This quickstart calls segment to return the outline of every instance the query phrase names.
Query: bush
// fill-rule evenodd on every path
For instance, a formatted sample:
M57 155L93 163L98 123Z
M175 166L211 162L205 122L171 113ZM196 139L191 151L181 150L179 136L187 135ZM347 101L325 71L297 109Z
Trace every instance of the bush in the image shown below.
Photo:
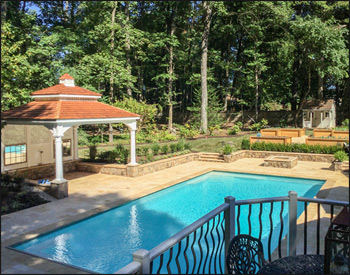
M177 144L170 144L170 148L172 153L175 153L177 150Z
M214 131L216 130L220 130L221 132L220 127L219 125L214 125L216 126L210 126L208 127L209 135L212 136L214 135Z
M199 131L189 126L191 125L187 124L183 125L185 126L180 125L176 125L176 127L179 131L179 134L181 138L193 138L199 134Z
M349 156L343 151L339 151L334 154L334 158L338 161L343 162L343 161L347 161L349 160Z
M184 145L184 149L190 151L191 151L192 147L192 145L188 143L185 143Z
M156 144L153 144L151 148L154 154L154 155L158 155L160 149L160 145L158 143L154 143Z
M349 119L345 119L342 123L342 127L350 129L349 128Z
M184 149L185 140L184 139L180 139L177 144L177 151L183 151Z
M141 150L143 154L143 155L147 155L148 151L149 151L149 147L145 146L141 148Z
M146 158L148 162L151 162L153 158L153 153L149 152L146 154Z
M235 125L230 129L228 130L228 134L230 135L234 135L238 134L241 130L241 129L237 124Z
M167 154L169 151L170 150L168 145L166 144L161 147L161 151L163 154Z
M251 129L249 130L256 131L260 131L263 127L264 129L266 125L267 127L268 121L269 120L264 119L263 118L260 122L252 124L252 126L248 127Z
M233 149L233 147L227 144L226 144L223 149L223 153L224 155L228 155L232 153Z
M250 143L248 139L243 139L241 145L241 149L244 150L249 150L250 148Z
M272 143L260 142L256 142L250 145L251 149L251 150L268 151L292 152L310 153L325 154L333 154L339 151L343 151L342 147L336 146L312 145L302 144L280 144ZM242 142L242 150L243 148L243 140Z

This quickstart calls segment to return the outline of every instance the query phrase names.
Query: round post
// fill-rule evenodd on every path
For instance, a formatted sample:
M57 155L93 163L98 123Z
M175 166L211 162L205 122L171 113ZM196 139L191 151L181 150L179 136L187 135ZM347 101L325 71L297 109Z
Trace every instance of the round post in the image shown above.
M297 228L297 193L294 191L290 191L288 192L289 200L289 222L288 243L288 256L292 256L296 255L296 248Z
M55 152L56 164L56 175L55 182L62 182L66 180L63 177L63 165L62 146L62 136L60 135L56 135L55 138Z
M227 257L229 245L231 241L235 234L235 198L231 196L227 196L226 198L225 196L225 203L229 203L229 208L225 210L224 214L225 224L225 236L224 234L225 242L225 262ZM226 264L225 265L225 274L228 274L228 272Z

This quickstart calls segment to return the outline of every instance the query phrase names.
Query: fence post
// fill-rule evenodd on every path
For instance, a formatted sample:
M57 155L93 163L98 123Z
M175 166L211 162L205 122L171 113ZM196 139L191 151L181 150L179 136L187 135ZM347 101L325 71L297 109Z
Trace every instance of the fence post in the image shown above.
M288 243L288 256L294 256L296 255L296 251L297 225L297 193L294 191L290 191L288 192L289 200L289 222Z
M225 196L225 203L227 203L230 205L229 208L225 210L224 214L225 224L225 274L228 274L227 266L226 265L226 259L228 254L228 250L230 242L234 236L235 234L235 198L231 196L227 196L226 198Z
M150 253L148 250L142 249L140 249L138 250L132 254L133 258L133 262L134 261L141 263L141 270L140 274L150 274Z

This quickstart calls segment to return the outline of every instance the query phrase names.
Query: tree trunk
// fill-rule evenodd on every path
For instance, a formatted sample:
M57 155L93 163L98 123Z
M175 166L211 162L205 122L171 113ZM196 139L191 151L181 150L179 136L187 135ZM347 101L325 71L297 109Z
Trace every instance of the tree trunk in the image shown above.
M175 65L173 61L174 58L173 53L173 46L169 44L169 63L168 72L169 76L168 95L169 114L168 121L168 129L170 133L172 132L173 120L173 105L172 101L173 97L173 81L174 67ZM169 25L168 30L170 26L170 34L171 38L174 34L175 30L175 21L174 23L175 10L171 13Z
M129 6L129 2L127 1L125 1L125 7L126 25L125 31L126 39L126 51L127 69L128 73L131 77L130 59L130 41L129 32L128 30L130 17ZM130 97L132 97L132 90L130 86L130 83L128 83L127 88L127 95Z
M255 119L257 123L258 121L258 108L259 92L259 71L257 66L255 66ZM254 61L256 64L256 56L254 56Z
M297 127L298 118L301 111L303 107L305 100L309 94L311 90L311 67L309 64L308 73L308 89L307 91L301 99L295 116L294 121L294 126Z
M211 15L212 11L210 5L207 1L203 1L204 15L204 29L202 37L202 43L201 47L202 51L201 58L201 130L203 133L207 133L208 128L207 109L208 103L207 80L207 61L208 45L208 41L211 19Z
M113 56L114 46L114 39L115 31L114 27L115 21L115 16L118 2L116 1L115 0L114 4L111 17L111 36L110 53L112 58L110 67L111 71L110 80L110 91L109 93L111 102L115 102L114 87L114 77L113 64L114 60Z
M110 144L113 143L113 128L111 123L109 123L109 142Z
M317 98L321 100L323 99L324 84L324 80L319 74L318 76L318 91Z

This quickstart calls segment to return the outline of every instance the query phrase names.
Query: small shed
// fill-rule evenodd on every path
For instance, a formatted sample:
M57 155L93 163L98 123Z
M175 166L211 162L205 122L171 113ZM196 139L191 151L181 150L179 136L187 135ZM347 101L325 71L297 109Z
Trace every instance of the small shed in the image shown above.
M328 100L308 101L304 104L303 110L302 108L303 114L303 127L310 128L334 128L336 125L336 108L335 103L333 99Z

